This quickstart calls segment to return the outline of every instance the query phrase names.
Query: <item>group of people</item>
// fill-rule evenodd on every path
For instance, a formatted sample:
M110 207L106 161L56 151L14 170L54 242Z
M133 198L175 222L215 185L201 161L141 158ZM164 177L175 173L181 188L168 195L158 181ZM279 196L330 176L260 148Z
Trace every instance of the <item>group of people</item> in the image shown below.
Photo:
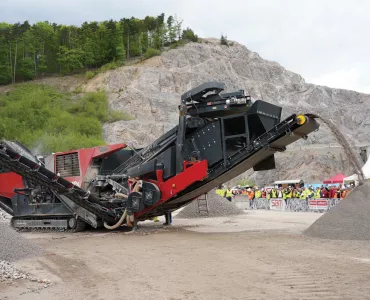
M231 201L233 196L239 194L248 196L248 199L251 201L255 199L264 198L270 199L271 198L281 198L285 199L292 198L301 199L305 200L309 198L315 199L326 198L344 198L353 190L353 185L345 186L332 186L328 187L326 186L316 187L316 190L310 185L306 188L305 186L299 187L293 186L273 188L263 188L259 189L257 186L244 189L233 189L233 191L229 185L226 189L224 186L220 186L216 191L216 193L230 201Z

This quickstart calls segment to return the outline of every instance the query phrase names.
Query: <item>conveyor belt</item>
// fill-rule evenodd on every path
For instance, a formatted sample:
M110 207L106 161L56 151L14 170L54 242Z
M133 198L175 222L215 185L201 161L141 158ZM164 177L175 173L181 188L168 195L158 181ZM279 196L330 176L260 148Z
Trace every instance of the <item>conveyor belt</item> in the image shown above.
M87 192L75 186L68 181L50 171L18 153L14 149L10 149L6 143L0 143L0 166L10 170L36 183L49 188L55 192L67 195L69 199L94 214L109 222L116 222L116 217L114 211L116 207L107 202L103 202L95 195Z
M146 215L140 216L143 219L155 215L159 215L165 212L173 211L187 204L191 201L248 170L252 168L257 164L276 152L280 149L284 148L288 145L306 136L310 133L318 129L319 125L316 121L313 115L307 116L307 122L302 125L298 125L295 121L295 114L288 118L254 141L252 149L241 149L239 153L240 157L237 162L227 169L220 165L215 167L209 171L209 177L212 179L208 181L203 181L188 188L176 197L174 197Z

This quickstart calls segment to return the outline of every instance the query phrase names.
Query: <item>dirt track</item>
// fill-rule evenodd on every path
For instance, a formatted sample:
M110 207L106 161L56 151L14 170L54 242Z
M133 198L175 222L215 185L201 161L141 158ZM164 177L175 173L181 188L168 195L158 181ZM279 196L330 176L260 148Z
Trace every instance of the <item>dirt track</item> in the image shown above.
M40 300L53 299L105 299L232 299L370 299L370 242L331 241L305 238L298 233L317 218L320 214L308 213L285 213L260 211L240 217L205 220L177 220L174 227L164 230L158 225L151 222L143 225L142 230L145 234L126 234L122 232L88 232L76 234L66 234L62 233L50 234L28 233L24 235L46 249L47 253L44 257L22 261L17 264L23 270L30 270L39 277L51 279L56 285L34 292L30 292L37 283L22 281L0 283L0 299L36 299ZM241 229L250 231L235 232Z

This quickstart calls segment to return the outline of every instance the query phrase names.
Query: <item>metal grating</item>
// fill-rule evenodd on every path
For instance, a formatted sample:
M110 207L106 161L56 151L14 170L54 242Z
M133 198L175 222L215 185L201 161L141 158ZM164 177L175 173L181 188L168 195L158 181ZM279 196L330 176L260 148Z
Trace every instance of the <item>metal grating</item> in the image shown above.
M60 175L59 176L63 177L67 177L80 176L80 169L79 164L78 151L73 153L58 155L56 157L56 173Z

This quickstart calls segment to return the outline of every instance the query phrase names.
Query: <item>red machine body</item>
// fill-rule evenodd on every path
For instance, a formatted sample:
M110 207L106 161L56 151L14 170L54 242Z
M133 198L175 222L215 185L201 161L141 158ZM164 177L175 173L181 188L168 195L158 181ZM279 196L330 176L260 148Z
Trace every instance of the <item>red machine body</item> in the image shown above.
M154 208L164 203L171 198L176 196L180 192L194 183L202 180L206 178L208 174L208 164L207 160L202 160L198 162L192 162L184 161L184 171L166 181L163 180L163 170L156 170L156 180L147 179L148 182L151 182L157 185L161 193L161 198L157 203L150 207L144 209L139 212L135 213L135 217L139 218L142 214L143 215L148 212Z
M59 152L52 154L52 158L54 162L52 169L49 165L50 170L57 173L59 171L57 165L58 158L66 157L70 157L74 154L77 159L78 169L79 176L69 176L64 178L71 182L76 186L81 187L83 183L86 173L91 164L93 159L106 157L119 150L126 148L126 144L120 143L122 144L116 144L104 146L100 146L91 148L86 148L74 150L63 152ZM3 171L0 175L0 197L11 199L15 194L14 189L20 189L24 188L23 180L21 176L13 172Z
M93 160L99 158L103 158L107 157L115 152L120 150L126 148L126 144L120 143L122 144L115 144L90 148L87 148L62 152L58 152L53 154L54 162L54 169L50 170L58 174L67 180L71 182L76 186L81 187L83 186L85 176ZM71 176L71 170L67 170L63 169L63 159L75 159L78 165L78 169L74 170L77 176Z
M16 188L22 188L24 187L23 183L22 178L21 176L13 172L2 172L4 173L0 173L0 197L8 198L10 199L15 195L14 190Z

